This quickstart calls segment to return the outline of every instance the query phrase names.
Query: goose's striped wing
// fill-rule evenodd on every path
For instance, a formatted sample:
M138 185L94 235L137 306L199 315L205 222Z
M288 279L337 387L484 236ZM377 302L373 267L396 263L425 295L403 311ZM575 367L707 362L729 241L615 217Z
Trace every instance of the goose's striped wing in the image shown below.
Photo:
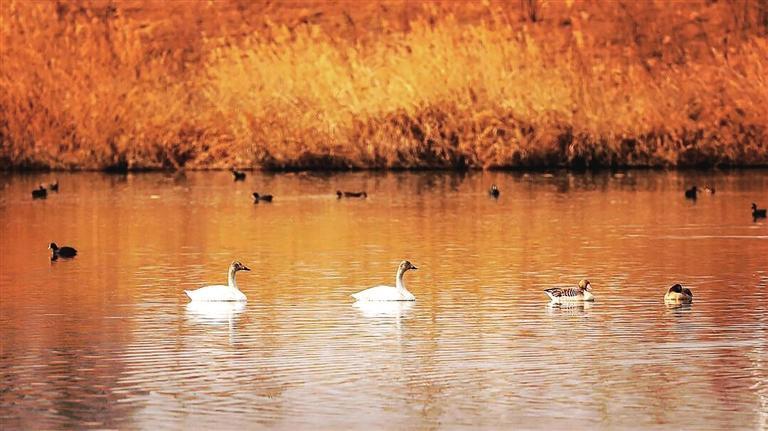
M560 288L552 288L544 290L551 298L568 298L577 297L581 295L580 290L575 288L568 288L564 289Z

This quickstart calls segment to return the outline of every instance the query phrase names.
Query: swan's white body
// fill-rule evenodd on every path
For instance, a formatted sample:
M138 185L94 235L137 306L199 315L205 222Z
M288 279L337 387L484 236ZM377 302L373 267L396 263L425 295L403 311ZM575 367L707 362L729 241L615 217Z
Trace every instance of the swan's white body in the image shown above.
M213 285L207 286L191 291L185 290L185 292L192 301L247 301L246 296L238 289L235 277L237 270L236 264L234 263L229 267L228 278L228 285Z
M406 262L403 262L398 269L396 276L396 282L394 287L382 285L373 287L351 295L356 301L414 301L416 297L406 289L403 280L403 274L409 269L417 269L408 262L408 266L403 267Z

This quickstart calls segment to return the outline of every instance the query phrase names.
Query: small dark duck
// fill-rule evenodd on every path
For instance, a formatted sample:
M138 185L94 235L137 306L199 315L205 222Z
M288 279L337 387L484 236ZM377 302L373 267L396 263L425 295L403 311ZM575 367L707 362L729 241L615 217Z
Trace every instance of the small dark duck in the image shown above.
M231 171L234 177L234 181L244 181L246 177L246 173L242 171L239 171L232 167Z
M688 303L692 302L693 296L691 290L687 288L683 288L681 284L677 283L670 287L666 293L664 297L665 302L677 302Z
M685 198L687 199L691 199L696 200L697 198L697 193L699 192L698 187L694 185L692 188L685 190Z
M500 196L500 192L498 188L495 184L492 184L488 192L490 196L494 198L498 198Z
M41 183L38 188L33 190L32 191L32 198L35 199L44 199L46 198L48 193L44 186Z
M363 198L363 199L367 198L367 194L365 191L357 192L350 192L344 191L346 192L338 191L337 189L336 196L337 194L337 199L341 199L342 197L351 198Z
M262 195L256 192L252 193L252 194L254 201L254 203L259 203L259 201L272 202L273 200L273 195L270 194Z
M751 207L752 211L752 215L753 219L764 218L766 218L766 214L767 212L765 208L762 209L758 208L756 203L752 203Z
M708 185L704 187L704 192L711 195L714 195L716 191L714 187Z
M57 192L59 191L59 184L57 179L55 182L49 184L49 187L48 187L50 191Z
M48 248L52 253L51 260L54 261L58 259L59 257L64 258L73 258L77 255L77 251L75 248L67 246L62 247L58 247L56 243L51 242Z

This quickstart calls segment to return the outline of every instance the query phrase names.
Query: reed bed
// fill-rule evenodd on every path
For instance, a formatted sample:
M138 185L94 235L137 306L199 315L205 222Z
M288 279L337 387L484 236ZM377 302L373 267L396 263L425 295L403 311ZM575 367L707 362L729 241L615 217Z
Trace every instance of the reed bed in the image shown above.
M640 9L625 11L617 5L565 2L550 10L534 1L521 2L521 10L485 2L460 10L435 2L411 11L402 4L384 4L398 10L396 23L374 6L360 11L343 3L292 10L243 11L242 3L192 4L177 20L161 3L79 2L40 3L9 0L0 5L3 20L0 49L0 163L9 168L96 169L158 169L248 167L272 169L417 169L768 166L768 42L759 20L763 2L757 2L736 21L716 20L729 12L733 2L713 8L705 3L688 3L671 12L649 2ZM322 20L318 16L336 16L342 21ZM240 14L225 14L226 5Z

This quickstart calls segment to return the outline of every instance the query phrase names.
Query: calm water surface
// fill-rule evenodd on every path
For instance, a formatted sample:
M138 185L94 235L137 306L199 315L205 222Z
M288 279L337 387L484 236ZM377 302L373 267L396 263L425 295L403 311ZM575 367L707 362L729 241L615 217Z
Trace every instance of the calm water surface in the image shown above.
M523 174L469 173L294 175L249 174L245 182L233 183L230 173L145 174L114 176L99 174L57 174L62 190L43 201L32 201L29 190L52 175L0 175L0 424L2 428L239 429L766 429L768 417L768 223L750 219L750 202L768 203L768 176L765 170L728 173ZM225 281L227 266L237 258L254 270L237 276L241 288L249 297L248 304L189 305L182 290ZM395 267L405 257L421 269L407 274L406 283L417 298L416 303L357 306L348 295L371 285L394 282ZM549 306L543 288L575 284L582 277L591 279L596 303L567 307ZM691 287L696 299L691 306L665 307L662 293L675 281ZM75 260L50 262L46 246L51 240L80 249ZM683 198L682 189L692 184L716 186L715 196L702 195L695 204ZM368 190L368 200L335 200L335 189ZM276 194L273 204L251 204L251 191ZM492 182L503 191L499 200L491 200L485 192Z

